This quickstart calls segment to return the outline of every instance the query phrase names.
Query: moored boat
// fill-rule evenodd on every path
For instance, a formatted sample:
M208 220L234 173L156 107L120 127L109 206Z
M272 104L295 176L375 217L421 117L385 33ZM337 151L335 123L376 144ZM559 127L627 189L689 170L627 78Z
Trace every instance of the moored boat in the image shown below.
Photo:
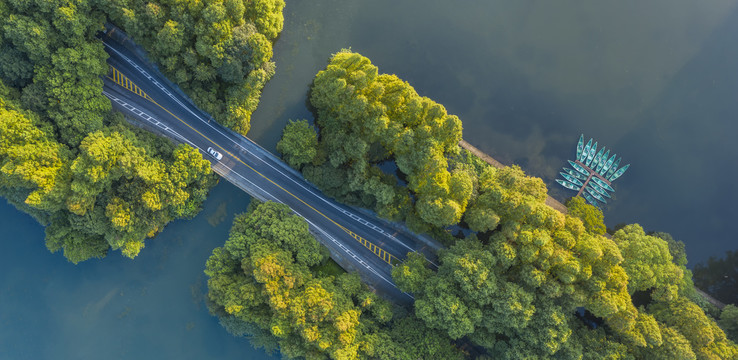
M605 147L602 147L599 152L595 156L592 163L590 167L591 169L595 170L597 166L600 162L603 154L605 150Z
M589 151L591 147L593 139L590 139L584 149L580 157L578 157L578 160L581 162L585 161L588 155L589 155Z
M608 180L612 182L613 181L623 175L628 168L629 168L630 164L628 164L626 165L615 172Z
M563 178L570 182L579 186L583 186L583 183L580 181L575 177L563 172L560 172Z
M586 193L582 193L583 197L592 205L598 207L599 207L599 203L595 200L594 199L593 197Z
M587 186L585 189L592 197L601 202L606 205L606 201L604 199L604 197L594 190Z
M611 168L617 156L617 154L613 154L608 160L605 165L599 173L604 176L606 177L605 175L607 171Z
M611 197L606 190L598 186L598 184L592 181L590 181L587 186L590 187L598 193L603 196L608 198L612 198Z
M564 187L571 190L577 191L581 188L579 187L566 181L558 179L555 179L555 181Z
M584 139L583 134L581 134L577 146L576 158L578 159L581 155L583 151L584 145Z
M603 181L603 180L596 176L593 176L592 178L592 182L593 181L602 188L612 192L616 191L612 188L612 187Z
M585 168L574 162L570 160L567 160L574 169L586 176L589 177L590 173Z
M607 162L610 152L610 150L608 150L601 158L599 162L594 170L598 173L601 174L601 172L600 172Z
M569 168L563 168L564 171L582 181L586 181L587 177L588 176L585 176L579 172L571 169Z
M612 165L607 172L603 177L609 180L610 177L617 171L621 158L618 158Z
M594 158L597 148L597 143L596 141L592 147L591 147L588 155L586 161L585 165L589 167L591 163Z

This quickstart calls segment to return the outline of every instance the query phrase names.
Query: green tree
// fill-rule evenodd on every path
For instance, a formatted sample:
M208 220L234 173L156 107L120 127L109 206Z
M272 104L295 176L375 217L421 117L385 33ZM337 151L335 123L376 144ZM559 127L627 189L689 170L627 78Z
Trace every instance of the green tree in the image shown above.
M669 302L662 302L652 306L649 310L652 311L657 320L672 328L682 335L687 340L698 359L729 359L738 357L738 346L726 339L725 333L721 330L713 320L706 316L698 306L685 298L680 298Z
M251 204L247 213L236 217L227 243L221 248L216 248L207 262L205 273L209 276L208 285L209 307L233 333L249 336L267 347L276 343L281 353L289 358L303 357L313 359L328 357L338 359L367 358L395 354L403 358L411 358L417 354L443 354L458 358L459 354L451 344L449 339L425 327L415 319L413 333L404 334L410 320L392 321L393 312L389 304L367 289L356 274L343 273L335 277L312 272L310 268L326 260L325 251L309 233L306 222L290 212L286 205L267 202ZM392 335L393 328L403 333L403 344L396 343ZM425 347L422 342L428 340L425 335L435 340L432 347Z
M195 216L214 181L208 164L195 149L185 146L174 147L171 143L125 125L122 116L111 113L110 101L102 94L102 77L108 72L107 55L97 37L107 19L119 25L147 50L152 59L203 107L214 114L217 120L243 132L248 131L250 115L256 108L262 87L274 73L271 43L281 29L282 3L277 1L255 4L234 0L200 3L84 1L59 2L13 0L0 3L0 79L15 88L9 89L0 83L0 138L4 139L0 147L0 194L47 226L47 247L53 251L61 250L72 263L103 256L112 249L134 258L143 247L145 238L156 236L170 220ZM230 71L225 64L236 65Z
M219 0L208 2L125 2L104 1L100 3L102 11L148 51L148 55L157 63L166 75L175 80L199 107L213 115L215 120L245 135L250 128L250 118L257 105L264 85L274 74L274 64L271 60L273 42L282 30L284 1L280 0L263 0L246 2L237 0Z
M604 235L606 231L606 227L604 224L604 216L601 210L593 205L587 204L583 198L579 197L573 197L567 201L566 205L570 215L575 216L581 219L586 229L590 232L594 234Z
M727 304L722 310L718 323L725 333L728 338L735 342L738 342L738 307L732 304Z
M310 125L307 120L294 121L290 120L283 131L283 136L277 144L277 149L283 156L290 166L299 169L305 164L312 162L317 154L317 135L314 130Z
M639 225L629 225L616 232L613 239L620 249L624 259L622 265L628 276L628 288L631 294L637 291L653 290L652 296L661 297L667 300L674 299L677 295L678 286L684 275L681 268L673 263L668 244L662 239L647 235Z
M378 74L378 68L362 55L343 50L333 56L326 69L316 75L311 89L310 100L316 112L320 135L317 154L325 154L325 164L337 168L350 168L347 181L341 186L339 200L373 208L384 215L396 219L412 218L420 221L416 228L429 225L440 227L458 223L473 192L474 176L466 171L449 172L446 156L459 153L458 142L461 137L461 124L456 116L448 115L443 107L427 98L420 97L409 85L393 75ZM392 159L408 181L408 188L417 199L411 212L400 213L399 209L405 209L409 201L404 192L395 190L391 181L386 180L378 166L379 162ZM324 164L322 156L315 157L317 167ZM356 197L363 200L352 201Z

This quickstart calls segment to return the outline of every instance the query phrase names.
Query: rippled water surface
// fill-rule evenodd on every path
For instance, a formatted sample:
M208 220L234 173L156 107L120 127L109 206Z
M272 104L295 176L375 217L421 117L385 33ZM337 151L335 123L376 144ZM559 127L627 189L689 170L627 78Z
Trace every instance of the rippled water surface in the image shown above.
M691 264L738 247L732 224L738 216L735 180L738 176L738 151L735 146L738 108L738 13L735 0L573 1L491 1L287 0L285 28L274 49L278 75L268 84L252 123L251 137L272 151L288 119L310 118L305 102L310 81L334 52L346 46L371 58L383 73L394 73L463 119L466 140L503 162L520 164L528 173L542 177L549 185L572 152L580 132L617 152L633 166L616 184L617 197L605 211L607 224L639 222L647 229L665 231L686 242ZM246 340L230 337L204 309L204 263L214 247L223 245L234 214L245 210L249 198L228 183L215 187L201 214L195 220L174 222L132 261L114 253L108 258L73 266L57 254L49 254L43 244L43 228L8 204L0 203L0 225L3 248L0 265L0 358L146 359L155 358L202 359L267 359L265 352L253 350ZM562 200L573 194L550 184L552 194Z

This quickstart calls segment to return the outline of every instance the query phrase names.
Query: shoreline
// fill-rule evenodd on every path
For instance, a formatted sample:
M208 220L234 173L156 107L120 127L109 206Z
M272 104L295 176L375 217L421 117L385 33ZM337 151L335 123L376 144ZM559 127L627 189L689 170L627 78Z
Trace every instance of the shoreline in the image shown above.
M459 146L475 155L489 164L497 168L503 168L506 166L487 154L483 152L469 143L462 139L459 142ZM545 204L560 212L564 214L568 214L568 210L565 205L560 202L549 195L548 194L546 199Z
M491 165L497 168L503 168L506 166L469 143L462 139L458 142L460 146ZM725 304L698 288L694 286L694 288L698 295L702 297L711 304L721 310L725 307ZM564 214L568 214L568 208L560 202L549 195L546 199L545 204ZM610 234L606 233L603 235L608 238L612 238Z

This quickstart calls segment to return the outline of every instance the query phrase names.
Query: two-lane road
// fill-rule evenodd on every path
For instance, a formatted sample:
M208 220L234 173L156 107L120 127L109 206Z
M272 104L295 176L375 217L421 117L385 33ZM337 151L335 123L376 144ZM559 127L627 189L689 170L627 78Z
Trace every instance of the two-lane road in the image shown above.
M201 151L213 164L214 170L239 187L247 190L254 196L286 204L297 214L306 219L314 233L321 234L321 242L352 265L376 290L397 301L406 303L412 300L411 296L398 290L391 279L392 265L404 258L408 251L421 251L429 257L432 252L414 237L387 225L382 221L361 215L325 196L297 173L286 167L279 158L266 151L250 140L225 129L167 85L152 69L123 46L107 36L103 36L104 45L111 58L107 60L112 70L104 80L104 94L111 99L114 108L128 115L157 127L177 141L187 143ZM205 152L209 146L223 154L222 159L217 160Z

